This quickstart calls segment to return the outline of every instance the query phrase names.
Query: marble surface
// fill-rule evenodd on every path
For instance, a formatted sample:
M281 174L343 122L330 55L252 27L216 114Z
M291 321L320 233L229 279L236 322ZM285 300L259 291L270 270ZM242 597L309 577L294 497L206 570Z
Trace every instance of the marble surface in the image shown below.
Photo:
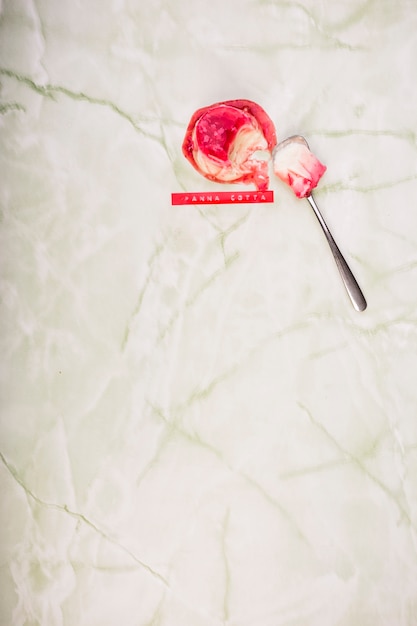
M417 624L417 108L417 5L415 0L337 0L331 1L215 0L104 0L4 0L0 3L1 263L1 492L0 624L10 626L411 626ZM275 122L279 139L301 132L327 169L315 197L369 302L364 314L352 310L332 257L310 207L273 176L274 205L171 206L171 192L229 189L202 179L180 153L185 130L193 111L216 101L240 98L257 101Z

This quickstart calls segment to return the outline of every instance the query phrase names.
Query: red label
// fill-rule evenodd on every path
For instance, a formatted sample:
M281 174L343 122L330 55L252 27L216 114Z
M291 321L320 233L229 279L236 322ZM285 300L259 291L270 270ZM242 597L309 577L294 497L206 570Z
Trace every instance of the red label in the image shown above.
M270 190L261 192L257 191L233 192L206 192L172 193L172 205L186 205L217 204L234 204L257 203L272 203L274 200L274 192Z

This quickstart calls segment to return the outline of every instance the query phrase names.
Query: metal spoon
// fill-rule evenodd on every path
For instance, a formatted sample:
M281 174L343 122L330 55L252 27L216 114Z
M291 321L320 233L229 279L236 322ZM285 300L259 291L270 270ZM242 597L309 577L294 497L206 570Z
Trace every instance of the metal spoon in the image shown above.
M344 285L354 308L358 311L364 311L367 306L365 298L355 278L332 236L322 216L311 193L306 197L312 208L323 230L335 260ZM304 137L300 135L294 135L281 142L275 149L275 151L285 148L289 143L299 143L304 145L309 149L308 143Z
M354 276L331 234L315 201L311 193L306 199L307 199L313 210L322 228L333 255L341 277L347 292L354 308L358 311L363 311L367 308L367 303L363 294Z

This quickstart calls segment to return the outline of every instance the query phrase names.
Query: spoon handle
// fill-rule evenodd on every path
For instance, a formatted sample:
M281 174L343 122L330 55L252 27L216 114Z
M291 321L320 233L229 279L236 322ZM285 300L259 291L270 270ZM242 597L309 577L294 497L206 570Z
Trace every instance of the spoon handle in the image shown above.
M326 237L345 287L354 308L358 311L363 311L366 309L367 305L365 298L355 278L332 236L322 216L312 195L310 194L307 198L321 226Z

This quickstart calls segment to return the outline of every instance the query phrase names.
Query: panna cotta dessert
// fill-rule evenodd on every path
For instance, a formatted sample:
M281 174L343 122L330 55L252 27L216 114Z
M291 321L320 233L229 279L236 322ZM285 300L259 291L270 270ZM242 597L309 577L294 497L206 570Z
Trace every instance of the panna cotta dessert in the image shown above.
M273 152L273 168L275 175L279 177L282 181L289 185L298 198L304 198L309 196L318 183L327 168L315 156L310 150L307 141L301 136L296 135L288 138L276 146Z
M257 190L264 191L269 187L268 161L277 142L274 124L265 111L257 104L248 100L232 100L217 103L200 109L193 114L188 126L182 148L185 156L197 171L207 179L221 183L239 183L254 184ZM260 151L266 153L267 159L259 157L256 153Z

